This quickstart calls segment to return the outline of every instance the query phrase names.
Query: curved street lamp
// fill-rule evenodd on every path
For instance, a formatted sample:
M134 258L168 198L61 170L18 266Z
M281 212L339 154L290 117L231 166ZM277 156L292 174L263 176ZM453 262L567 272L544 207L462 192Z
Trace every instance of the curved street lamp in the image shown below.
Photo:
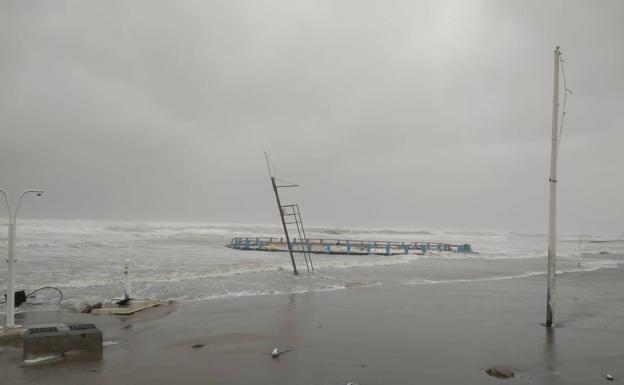
M7 195L4 189L0 188L0 192L4 197L9 216L8 239L8 257L7 261L8 265L7 294L7 302L6 327L8 328L15 327L14 318L15 296L15 281L14 277L15 259L15 246L16 224L17 214L25 195L33 193L40 197L44 192L43 190L35 189L30 189L23 192L20 197L17 205L14 211L12 211L9 202Z

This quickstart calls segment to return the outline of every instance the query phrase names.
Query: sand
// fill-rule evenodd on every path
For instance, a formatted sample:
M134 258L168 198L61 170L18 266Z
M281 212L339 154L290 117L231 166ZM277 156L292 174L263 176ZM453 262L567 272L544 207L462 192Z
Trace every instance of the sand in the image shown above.
M0 346L0 372L3 384L294 384L459 384L518 383L541 384L585 384L606 382L605 375L612 374L616 380L624 380L624 268L559 275L557 289L556 328L549 332L542 326L545 316L545 276L535 276L508 280L418 285L391 285L288 295L271 295L213 300L181 305L167 305L127 317L84 315L62 311L24 313L17 321L27 324L55 321L75 321L94 322L104 333L104 358L100 361L86 361L76 356L53 364L21 367L21 350L15 346ZM511 380L488 377L484 370L493 365L510 367L516 374ZM289 351L275 361L270 358L274 347Z

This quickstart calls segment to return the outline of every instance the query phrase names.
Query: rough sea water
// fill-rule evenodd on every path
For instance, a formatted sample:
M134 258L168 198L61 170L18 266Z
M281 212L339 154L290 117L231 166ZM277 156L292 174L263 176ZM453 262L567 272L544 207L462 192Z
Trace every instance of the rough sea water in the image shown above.
M336 290L357 286L398 284L431 285L460 281L504 280L546 273L546 235L452 230L402 229L355 229L312 227L306 229L309 238L371 240L423 241L468 244L479 254L461 254L440 252L391 256L369 255L312 255L316 273L308 275L302 254L296 254L300 276L294 277L288 253L234 250L226 247L232 237L281 237L281 226L203 224L198 223L110 222L42 220L25 220L18 223L16 255L17 259L16 289L24 289L28 293L44 286L58 287L65 294L61 307L78 309L85 303L105 302L123 295L123 265L126 258L131 261L133 297L185 302L217 298L314 291ZM560 236L558 242L558 273L616 267L624 261L624 238L592 236L584 238L580 257L578 236ZM57 308L58 294L51 289L38 293L19 309L26 310ZM0 254L6 255L7 239L6 223L0 229ZM0 265L0 291L6 292L6 265L4 256ZM4 305L0 305L0 313L5 311Z

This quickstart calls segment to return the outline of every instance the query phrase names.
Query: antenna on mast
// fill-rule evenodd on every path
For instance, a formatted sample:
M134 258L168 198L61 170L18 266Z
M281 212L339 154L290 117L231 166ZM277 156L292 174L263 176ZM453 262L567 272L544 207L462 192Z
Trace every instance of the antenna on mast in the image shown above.
M265 159L267 166L267 167L269 174L270 177L273 177L273 173L272 173L270 165L270 161L268 155L266 151L264 151Z

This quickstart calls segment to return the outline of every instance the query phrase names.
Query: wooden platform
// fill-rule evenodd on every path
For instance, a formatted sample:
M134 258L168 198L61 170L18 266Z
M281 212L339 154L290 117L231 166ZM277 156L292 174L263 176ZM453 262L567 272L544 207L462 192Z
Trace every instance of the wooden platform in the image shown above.
M107 305L99 309L95 309L91 311L91 314L98 314L121 315L127 315L131 314L153 307L159 306L161 303L157 301L151 300L133 300L129 305L125 306L111 305Z

